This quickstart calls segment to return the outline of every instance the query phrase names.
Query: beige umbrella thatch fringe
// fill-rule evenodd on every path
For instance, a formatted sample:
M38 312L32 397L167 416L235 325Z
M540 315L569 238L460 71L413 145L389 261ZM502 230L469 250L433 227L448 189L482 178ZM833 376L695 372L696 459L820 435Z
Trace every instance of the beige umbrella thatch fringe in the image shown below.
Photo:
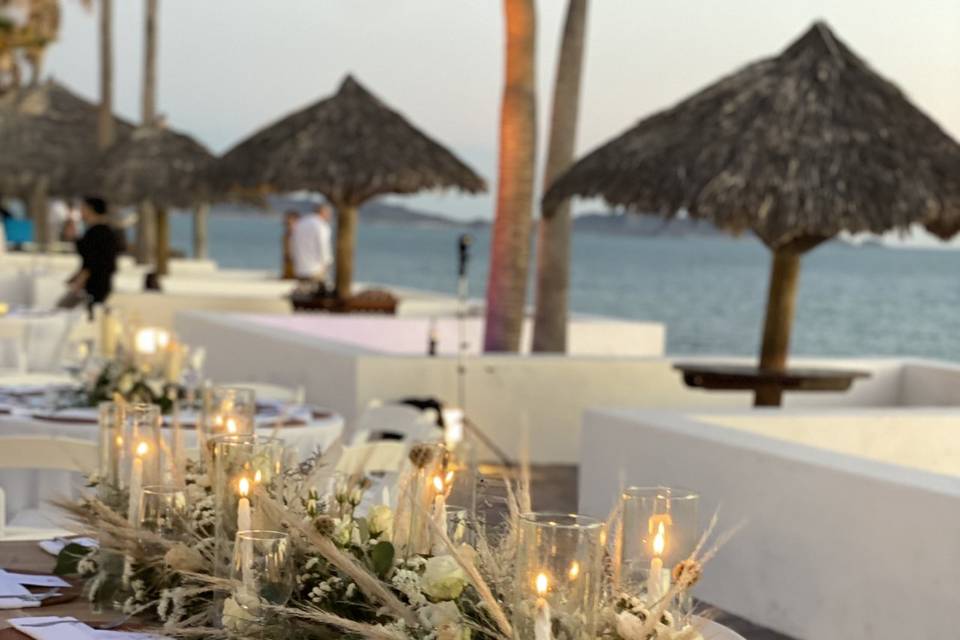
M945 236L960 223L960 146L891 83L872 70L823 24L819 22L778 56L746 66L671 108L651 116L581 159L551 185L544 198L545 207L572 196L601 197L612 205L671 218L683 211L733 233L751 230L774 252L761 353L760 370L785 370L801 254L842 231L880 233L921 223ZM757 404L780 404L780 390L771 387L757 390Z
M347 76L334 95L292 114L254 134L231 149L218 162L215 172L218 185L225 191L248 195L305 190L323 193L337 209L337 293L342 298L349 296L352 277L353 239L357 206L370 198L387 193L408 194L426 190L452 188L471 193L485 191L484 180L446 148L428 136L372 94L351 76Z
M95 185L87 181L91 176L89 169L96 161L98 153L97 136L98 107L77 95L58 82L48 81L42 84L6 94L0 98L0 193L22 196L30 192L39 181L43 180L50 194L64 196L74 196L97 190ZM134 128L128 123L117 118L115 124L119 140L123 140Z
M574 195L603 197L609 204L670 217L682 209L733 233L752 230L772 249L811 239L827 239L842 231L880 233L909 225L960 217L960 181L947 179L960 173L960 146L891 83L873 71L820 21L778 56L751 64L667 110L653 115L586 156L553 183L544 201L557 201Z

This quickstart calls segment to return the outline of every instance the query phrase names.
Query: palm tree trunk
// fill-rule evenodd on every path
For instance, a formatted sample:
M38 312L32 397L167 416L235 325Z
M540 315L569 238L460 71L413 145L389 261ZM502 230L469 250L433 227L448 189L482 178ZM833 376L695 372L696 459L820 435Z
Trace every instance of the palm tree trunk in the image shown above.
M551 208L541 210L537 251L536 306L532 347L535 352L565 352L567 345L567 327L570 260L570 201L566 200ZM587 0L569 0L567 13L557 66L554 91L549 144L543 183L545 188L573 162L574 154L585 43Z
M98 141L100 149L105 149L113 143L115 134L113 124L112 106L113 100L113 66L112 43L112 28L113 0L100 0L100 20L99 24L100 34L100 101L98 119Z
M156 239L156 211L153 205L148 202L142 202L138 210L138 218L136 228L136 237L135 250L136 260L138 264L149 264L155 257L157 244Z
M157 76L157 26L158 0L146 0L145 4L144 59L144 72L142 94L142 125L149 126L155 123L156 116Z
M353 265L356 239L357 211L356 204L333 203L337 213L335 260L335 289L337 298L342 301L347 300L351 295L353 276Z
M157 207L155 211L156 233L156 265L155 272L159 275L167 275L169 268L169 217L167 207Z
M496 218L494 222L487 292L484 347L486 351L519 351L524 317L529 259L536 148L536 106L535 67L536 13L534 0L504 0L506 30L505 85L501 109L500 132L500 154Z
M782 371L786 369L790 337L795 310L796 294L802 254L791 250L777 249L773 254L763 337L761 350L760 369ZM782 398L782 388L771 386L756 389L755 406L780 406Z

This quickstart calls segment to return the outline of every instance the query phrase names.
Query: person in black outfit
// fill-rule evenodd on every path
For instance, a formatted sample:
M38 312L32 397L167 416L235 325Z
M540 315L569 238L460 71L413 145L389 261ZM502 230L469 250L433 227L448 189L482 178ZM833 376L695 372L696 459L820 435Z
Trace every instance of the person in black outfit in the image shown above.
M116 236L107 219L107 205L103 199L95 197L86 197L81 207L82 216L85 226L85 232L77 242L77 250L82 260L80 269L68 282L70 289L78 293L82 291L86 292L90 309L94 304L103 303L112 291L112 278L115 271L119 249Z

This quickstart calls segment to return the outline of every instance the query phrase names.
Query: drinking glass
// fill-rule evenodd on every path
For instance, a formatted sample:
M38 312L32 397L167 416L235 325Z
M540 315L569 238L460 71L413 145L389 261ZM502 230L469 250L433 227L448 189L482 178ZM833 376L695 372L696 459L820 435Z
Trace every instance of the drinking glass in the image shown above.
M235 540L231 576L235 583L233 596L237 604L263 625L267 618L266 605L280 606L286 603L292 594L294 583L294 574L289 534L281 532L264 530L246 530L237 532Z
M186 530L185 524L186 496L182 488L169 485L149 485L143 487L139 507L139 515L138 520L140 528L159 535L166 539L175 540L182 538Z
M545 627L553 630L552 637L576 640L595 637L598 604L601 587L601 563L606 525L599 520L578 514L546 513L526 513L520 517L519 538L516 572L518 583L513 610L515 636L519 638L541 637L534 627Z
M62 365L65 371L73 378L79 380L89 365L93 354L94 340L72 340L65 344L61 355Z
M697 543L700 534L698 517L699 494L686 489L666 487L634 487L626 488L621 494L622 514L621 538L618 545L620 552L618 571L618 579L623 589L636 595L653 591L663 594L669 588L671 569L691 554ZM650 577L652 569L657 569L662 575Z
M126 480L121 472L125 465L126 451L124 433L124 404L105 401L98 404L99 452L99 461L100 491L102 498L109 493L123 488Z

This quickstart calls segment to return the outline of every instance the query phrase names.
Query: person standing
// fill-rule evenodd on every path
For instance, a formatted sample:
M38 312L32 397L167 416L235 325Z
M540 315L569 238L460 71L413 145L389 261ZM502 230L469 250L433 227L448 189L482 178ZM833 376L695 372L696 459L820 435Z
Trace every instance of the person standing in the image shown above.
M81 213L85 228L84 234L77 242L77 251L81 258L81 266L78 272L67 281L71 292L78 297L85 295L89 307L106 301L112 290L112 279L115 272L119 248L115 232L108 223L107 204L101 197L86 197L81 206Z
M332 216L330 207L325 203L321 203L313 211L302 216L294 225L292 237L292 251L294 274L301 282L314 285L316 293L326 292L326 279L333 262L333 256L331 242L332 234L330 222Z

